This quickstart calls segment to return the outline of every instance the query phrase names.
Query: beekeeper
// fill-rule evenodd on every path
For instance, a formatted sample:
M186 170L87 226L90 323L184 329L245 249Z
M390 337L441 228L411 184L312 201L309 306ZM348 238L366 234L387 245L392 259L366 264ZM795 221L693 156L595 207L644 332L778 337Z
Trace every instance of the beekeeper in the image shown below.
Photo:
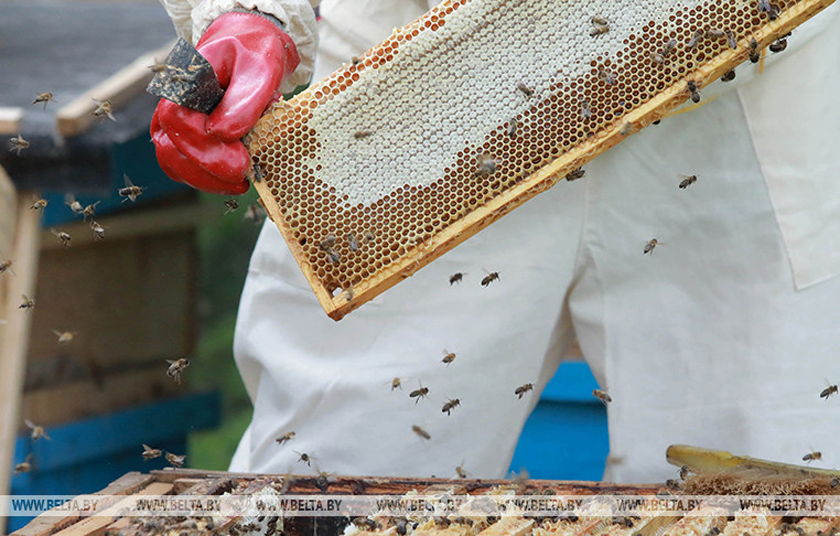
M702 88L703 106L646 129L586 165L585 179L555 186L338 323L324 313L274 225L266 221L252 259L241 302L234 353L255 410L230 469L260 472L309 471L301 454L310 456L312 468L342 474L452 477L459 465L472 477L501 477L506 471L523 424L575 336L601 386L609 392L610 453L605 480L628 482L661 481L676 474L663 458L668 444L686 443L790 462L800 461L813 445L828 467L840 464L839 437L840 399L819 399L826 380L840 381L840 140L840 54L840 20L836 4L795 31L786 52L769 57L762 73L750 62L738 67L736 81ZM276 96L330 73L436 3L417 0L329 0L321 3L318 23L308 0L163 0L180 34L192 39L213 66L227 92L220 106L208 117L162 100L153 118L152 132L160 164L169 176L211 193L238 194L247 190L248 155L240 140ZM500 279L483 288L484 269L500 272ZM680 191L681 174L698 176L697 182ZM441 362L445 349L457 355L449 366ZM461 401L448 415L441 409L451 399ZM520 398L514 391L531 382L535 387ZM449 275L465 272L462 283L450 285ZM642 249L654 237L659 245L648 255ZM424 398L408 396L422 387L429 390Z

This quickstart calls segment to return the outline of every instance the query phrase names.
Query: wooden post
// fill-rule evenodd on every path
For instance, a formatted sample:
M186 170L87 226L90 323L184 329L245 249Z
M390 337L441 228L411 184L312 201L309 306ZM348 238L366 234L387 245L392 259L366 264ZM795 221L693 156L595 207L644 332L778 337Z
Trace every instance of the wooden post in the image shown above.
M13 260L12 272L0 274L0 318L6 322L0 324L0 420L3 424L0 428L0 495L9 495L15 437L19 426L19 410L22 392L32 315L32 311L18 309L22 293L34 298L36 284L40 239L40 212L28 209L32 202L26 194L16 196L14 187L5 171L0 167L0 248L0 256ZM8 503L0 502L0 533L4 532L3 524L7 514ZM8 215L14 215L14 221Z

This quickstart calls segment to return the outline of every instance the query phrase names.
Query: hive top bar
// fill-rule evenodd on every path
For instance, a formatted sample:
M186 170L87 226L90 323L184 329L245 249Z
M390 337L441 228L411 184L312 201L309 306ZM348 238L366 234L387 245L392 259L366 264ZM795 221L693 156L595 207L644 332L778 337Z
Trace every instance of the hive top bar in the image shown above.
M768 7L754 0L639 0L593 4L587 0L448 0L297 97L272 109L252 131L249 144L255 167L254 180L269 213L286 240L326 312L336 320L408 276L596 156L691 98L702 88L830 4L831 0L781 0Z

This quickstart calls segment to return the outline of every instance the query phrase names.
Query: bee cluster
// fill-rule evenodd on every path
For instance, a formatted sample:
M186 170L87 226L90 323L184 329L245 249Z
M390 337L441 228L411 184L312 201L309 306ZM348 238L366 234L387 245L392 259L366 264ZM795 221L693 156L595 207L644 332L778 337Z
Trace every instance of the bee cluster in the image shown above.
M260 179L256 187L311 283L328 313L336 320L389 286L395 276L410 273L453 245L449 235L469 236L479 229L479 221L497 218L558 180L545 169L555 169L571 182L582 177L581 165L616 142L616 133L627 136L659 120L668 110L687 100L701 104L703 87L716 79L733 80L737 63L760 57L765 49L783 51L793 6L813 0L737 0L691 2L643 0L602 5L596 13L585 0L565 2L492 0L487 2L447 1L405 28L399 28L384 42L288 102L278 104L265 115L251 134L249 146ZM341 239L369 228L377 237L373 243ZM501 206L490 203L502 197L506 202ZM325 237L337 238L324 246Z

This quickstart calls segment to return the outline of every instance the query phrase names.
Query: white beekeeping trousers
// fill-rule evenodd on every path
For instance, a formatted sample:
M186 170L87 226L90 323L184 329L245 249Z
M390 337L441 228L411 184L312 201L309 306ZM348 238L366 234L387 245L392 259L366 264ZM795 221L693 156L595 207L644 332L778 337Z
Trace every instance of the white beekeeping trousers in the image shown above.
M825 378L840 377L840 279L835 277L840 249L840 180L840 108L830 92L840 85L840 45L840 21L834 6L790 37L792 45L757 77L752 63L739 66L737 90L703 89L704 106L646 129L588 164L583 180L558 184L338 323L326 317L275 227L268 221L258 242L243 293L234 354L256 410L230 468L237 471L306 472L298 453L309 453L319 470L345 474L449 477L460 464L474 477L500 477L506 470L525 420L575 335L599 383L610 392L609 425L611 451L605 479L628 482L660 481L676 475L663 456L669 443L688 443L795 463L811 446L823 452L825 466L840 462L840 431L826 424L840 418L840 399L820 400ZM364 6L388 19L374 33L376 19L348 9L351 1L324 2L320 74L325 74L414 17L425 7L415 2L367 1ZM406 7L401 23L389 19L382 5ZM679 190L680 173L700 176L695 184ZM486 270L499 272L500 280L480 286ZM408 395L422 384L430 393L417 402ZM448 416L441 407L455 397L462 403ZM518 399L515 388L533 382L535 390ZM651 254L642 254L645 243L655 237L660 243ZM291 430L297 437L280 446L274 439ZM440 362L446 349L458 357L448 366ZM449 285L450 274L466 272L462 283ZM430 433L429 441L412 432L414 424ZM392 378L402 377L402 388L391 391Z

